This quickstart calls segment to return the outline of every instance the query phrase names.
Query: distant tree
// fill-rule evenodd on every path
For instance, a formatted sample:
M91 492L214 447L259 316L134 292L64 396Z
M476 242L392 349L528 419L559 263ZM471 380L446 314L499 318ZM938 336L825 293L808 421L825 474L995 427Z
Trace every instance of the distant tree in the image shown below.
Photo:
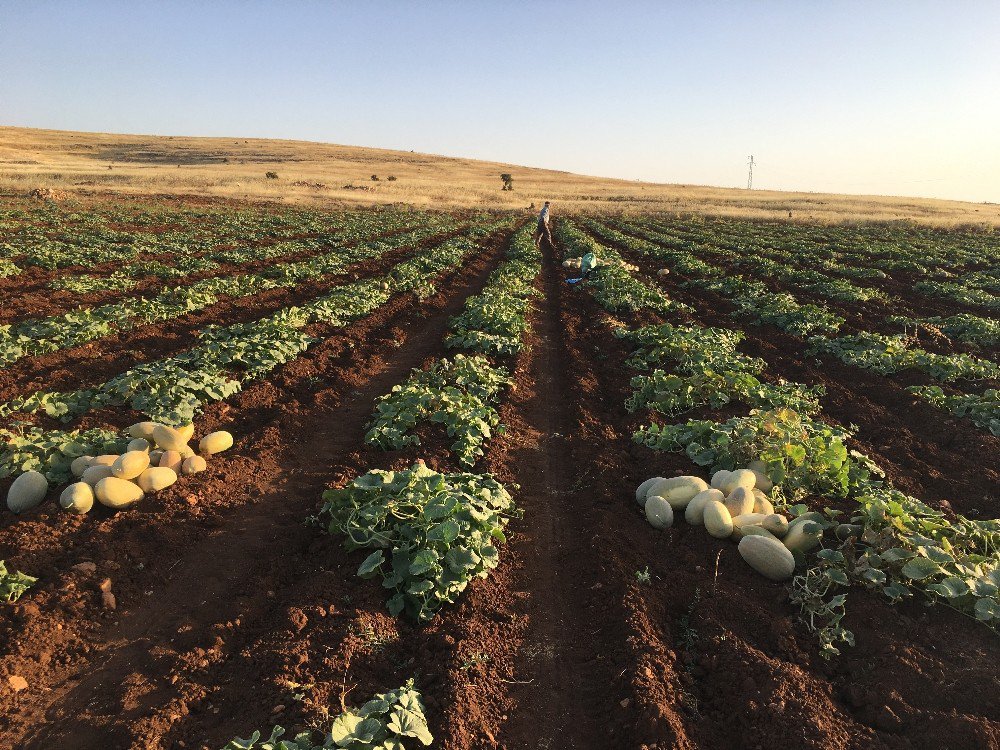
M394 176L391 175L387 177L387 181L393 182L397 180L398 179Z
M502 173L500 176L503 182L502 191L513 191L513 178L511 174L507 173Z
M269 179L278 179L278 175L277 173L272 171L268 171L267 173L266 171L266 178Z
M371 181L379 181L379 179L377 175L373 174L372 176L371 174Z

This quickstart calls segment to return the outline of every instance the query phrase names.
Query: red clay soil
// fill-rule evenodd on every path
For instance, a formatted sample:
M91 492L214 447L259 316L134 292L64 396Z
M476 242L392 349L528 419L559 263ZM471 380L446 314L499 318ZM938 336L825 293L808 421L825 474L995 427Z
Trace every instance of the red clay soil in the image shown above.
M338 540L301 522L316 508L321 492L373 467L403 467L421 450L386 454L363 447L362 434L374 401L428 359L440 355L448 318L483 285L502 248L496 242L422 304L401 296L371 317L338 332L228 403L209 406L197 430L231 428L238 438L234 449L212 461L208 470L115 515L97 510L85 518L56 514L50 504L17 519L0 516L0 559L42 578L20 602L0 612L0 746L26 748L215 748L256 728L329 726L327 715L416 676L437 746L447 750L749 748L1000 748L996 635L944 608L894 607L860 592L850 593L846 623L859 643L828 663L792 612L784 586L761 579L740 560L735 546L682 523L664 533L650 528L634 500L634 487L646 477L694 472L685 456L650 451L630 441L642 417L624 411L631 373L623 364L628 353L586 290L567 286L549 248L528 350L510 364L516 384L500 411L508 430L492 441L479 467L521 487L515 493L525 519L512 521L498 568L423 629L388 616L382 586L354 575L364 553L345 554ZM428 464L451 467L439 437L427 436ZM118 609L102 608L98 583L109 576ZM16 694L8 688L7 675L24 676L29 688ZM655 322L651 316L633 316L628 323ZM93 573L71 567L89 560Z
M742 562L731 543L712 540L701 530L680 523L665 534L649 528L634 501L633 487L649 476L691 473L695 467L682 455L658 453L630 443L628 438L642 418L628 418L622 405L630 390L621 347L600 322L602 313L590 299L566 288L563 292L565 340L575 367L569 373L579 394L575 402L580 421L574 429L585 455L562 454L572 465L593 467L581 490L572 494L568 512L593 514L597 536L578 540L595 548L589 556L617 574L616 591L623 592L618 614L630 627L625 639L631 653L625 670L632 687L629 704L623 707L613 683L605 684L606 705L614 701L630 732L625 740L604 735L587 747L682 747L745 748L764 747L866 748L870 747L985 748L1000 744L1000 707L990 697L998 684L996 635L957 613L918 606L892 607L863 593L851 593L845 625L856 632L858 645L830 664L819 657L813 640L793 618L784 586L763 581ZM634 573L649 566L651 584L637 583ZM574 639L586 628L579 627L566 634Z

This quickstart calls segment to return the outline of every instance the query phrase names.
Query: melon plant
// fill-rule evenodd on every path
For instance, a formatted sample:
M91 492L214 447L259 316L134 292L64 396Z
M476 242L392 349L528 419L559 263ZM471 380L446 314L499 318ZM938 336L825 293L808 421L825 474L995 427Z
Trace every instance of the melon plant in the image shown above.
M848 430L819 421L789 409L753 411L747 416L731 418L725 422L695 420L673 425L652 424L637 431L633 440L654 449L684 452L699 466L730 470L745 465L751 460L764 461L769 479L793 495L817 494L844 497L854 488L863 487L878 470L870 460L855 452L849 453L844 441L852 434Z
M46 430L32 425L16 425L10 429L0 428L0 478L19 474L25 471L34 470L41 472L50 483L55 484L68 481L73 474L71 467L74 461L81 457L114 452L117 456L124 448L128 441L110 430L94 429L79 431Z
M227 743L222 750L335 750L339 748L346 750L400 750L431 745L433 738L427 726L422 698L411 679L401 687L376 696L358 708L345 710L334 718L331 729L318 737L314 731L301 732L291 739L281 739L286 732L281 726L275 726L266 740L257 730L247 739L236 738Z
M39 579L17 571L8 571L4 560L0 560L0 600L8 602L14 602L32 585Z
M485 357L458 354L451 360L441 358L423 370L415 370L405 382L393 387L392 392L380 398L376 405L374 419L368 424L365 442L387 450L419 445L421 441L414 431L420 423L427 422L444 425L449 437L455 438L451 448L462 466L471 467L484 452L483 446L500 424L499 415L493 403L497 394L511 382L505 369L493 366Z
M343 537L347 550L375 549L359 566L358 574L366 578L381 576L385 588L394 592L387 604L392 615L404 614L417 622L428 622L444 604L454 602L473 577L486 577L498 562L497 542L505 541L504 529L509 518L518 514L509 491L492 476L467 473L441 474L418 462L405 471L372 470L341 489L327 490L318 520L331 533Z

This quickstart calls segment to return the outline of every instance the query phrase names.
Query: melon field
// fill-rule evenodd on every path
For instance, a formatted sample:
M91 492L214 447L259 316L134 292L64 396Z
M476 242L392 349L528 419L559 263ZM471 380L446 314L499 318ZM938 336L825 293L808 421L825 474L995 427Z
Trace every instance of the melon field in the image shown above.
M553 244L535 245L533 211L421 210L400 205L323 210L198 199L88 197L53 201L6 197L0 205L0 572L0 747L28 749L519 749L998 748L1000 740L1000 234L902 223L815 224L638 212L553 216ZM569 285L587 252L599 261L587 279Z

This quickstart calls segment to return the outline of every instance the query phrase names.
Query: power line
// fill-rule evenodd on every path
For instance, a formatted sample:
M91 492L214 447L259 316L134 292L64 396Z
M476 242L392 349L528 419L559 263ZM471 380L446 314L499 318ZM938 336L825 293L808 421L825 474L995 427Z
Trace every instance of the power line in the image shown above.
M747 189L752 190L753 168L755 164L753 155L750 155L748 159L748 172Z

